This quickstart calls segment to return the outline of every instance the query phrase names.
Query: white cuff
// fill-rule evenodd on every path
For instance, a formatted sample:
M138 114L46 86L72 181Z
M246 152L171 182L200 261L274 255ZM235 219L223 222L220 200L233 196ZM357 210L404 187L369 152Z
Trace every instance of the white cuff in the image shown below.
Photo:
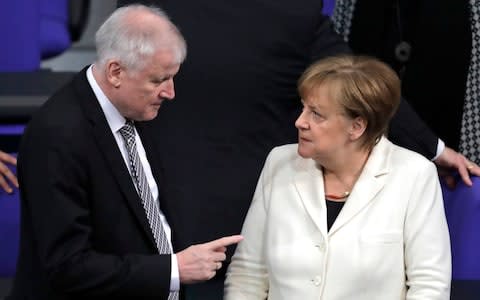
M180 285L179 272L176 254L172 254L171 257L171 276L170 287L170 291L179 291L180 289Z
M430 159L433 161L435 161L441 154L445 149L445 143L440 139L438 139L437 148L436 154L434 158Z

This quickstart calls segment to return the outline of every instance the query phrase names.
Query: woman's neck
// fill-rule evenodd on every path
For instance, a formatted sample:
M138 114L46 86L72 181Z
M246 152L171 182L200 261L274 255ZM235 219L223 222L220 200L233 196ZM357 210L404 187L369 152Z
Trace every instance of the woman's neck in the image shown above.
M336 201L345 201L351 192L364 167L366 162L368 159L370 153L369 149L364 151L356 151L347 155L343 155L343 157L338 157L327 160L323 163L319 163L322 168L325 191L326 198Z

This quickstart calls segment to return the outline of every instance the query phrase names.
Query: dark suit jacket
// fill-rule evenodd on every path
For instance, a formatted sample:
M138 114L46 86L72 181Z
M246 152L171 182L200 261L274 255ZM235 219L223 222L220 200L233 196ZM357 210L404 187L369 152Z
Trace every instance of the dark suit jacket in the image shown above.
M398 70L404 67L402 93L422 118L449 146L454 148L458 147L463 108L472 41L469 16L468 1L464 0L457 1L439 0L357 0L351 27L349 43L353 50L358 53L372 55L380 58ZM407 41L411 46L411 57L406 63L399 62L395 57L395 48L402 40Z
M108 299L126 298L135 299L167 299L170 282L170 256L158 254L142 205L123 159L103 113L87 81L84 69L72 81L50 98L29 123L21 142L18 158L18 174L21 187L21 243L16 278L10 299L89 299L93 298ZM146 124L137 124L155 178L161 187L162 182L159 169Z
M328 18L322 15L321 1L315 0L296 1L282 0L229 1L221 0L200 1L196 0L156 0L140 2L157 4L166 11L185 37L188 45L188 57L175 79L177 99L163 106L154 122L156 126L156 139L160 149L162 162L168 181L164 186L165 204L175 213L169 221L177 233L175 242L180 248L226 235L239 233L253 194L257 180L268 152L276 145L297 142L297 131L293 123L300 113L301 104L296 88L298 78L308 65L318 58L349 51L346 44L333 32ZM432 157L437 145L436 137L427 130L408 132L413 128L424 128L415 118L405 113L408 107L402 109L402 118L394 127L398 129L396 135L403 138L418 151ZM218 299L199 292L197 299ZM119 0L119 5L138 1ZM221 294L223 284L218 284L217 288ZM224 281L221 273L217 280ZM216 284L211 280L206 284Z

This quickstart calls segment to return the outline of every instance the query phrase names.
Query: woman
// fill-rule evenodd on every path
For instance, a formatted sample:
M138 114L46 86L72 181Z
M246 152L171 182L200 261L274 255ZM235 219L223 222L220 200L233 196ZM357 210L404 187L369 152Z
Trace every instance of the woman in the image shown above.
M304 109L295 124L299 134L298 144L276 147L268 156L242 230L244 240L239 245L226 275L225 300L252 299L328 299L384 300L401 299L449 299L451 273L449 235L444 213L440 186L434 165L422 156L393 144L384 137L388 124L400 101L400 83L398 77L388 66L372 58L345 56L329 58L316 63L306 70L299 82L299 92L303 100Z

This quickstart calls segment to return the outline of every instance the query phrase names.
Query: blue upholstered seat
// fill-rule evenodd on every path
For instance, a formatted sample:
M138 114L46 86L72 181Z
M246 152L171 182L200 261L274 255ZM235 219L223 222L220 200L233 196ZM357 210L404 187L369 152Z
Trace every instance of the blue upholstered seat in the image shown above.
M24 72L35 71L40 68L40 63L42 58L47 58L61 53L70 47L71 43L69 29L68 0L24 0L6 1L0 1L0 38L2 45L0 48L0 72Z
M480 177L473 177L473 187L467 187L460 181L454 191L442 186L444 198L445 209L450 233L452 252L452 262L453 272L452 276L454 280L480 280L480 184Z
M20 210L19 191L15 187L13 194L8 194L0 188L0 277L12 277L15 273L16 262L18 254L20 223ZM11 167L12 171L16 172L15 167Z

